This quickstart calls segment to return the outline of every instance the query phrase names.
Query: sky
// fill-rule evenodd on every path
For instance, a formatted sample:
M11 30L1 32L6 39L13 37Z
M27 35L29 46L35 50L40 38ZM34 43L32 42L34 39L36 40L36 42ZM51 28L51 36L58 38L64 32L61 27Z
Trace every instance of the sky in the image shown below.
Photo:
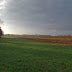
M49 35L72 35L72 0L0 0L0 25L2 28L5 34L34 34Z

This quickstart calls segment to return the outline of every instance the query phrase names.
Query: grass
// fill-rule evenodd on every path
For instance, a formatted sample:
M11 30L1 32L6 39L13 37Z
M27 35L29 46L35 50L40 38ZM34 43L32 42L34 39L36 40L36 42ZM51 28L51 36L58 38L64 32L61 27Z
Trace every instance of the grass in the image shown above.
M10 38L6 37L8 38L2 38L0 41L0 72L72 72L72 46L68 46L58 45L47 43L42 43L28 40L15 38Z

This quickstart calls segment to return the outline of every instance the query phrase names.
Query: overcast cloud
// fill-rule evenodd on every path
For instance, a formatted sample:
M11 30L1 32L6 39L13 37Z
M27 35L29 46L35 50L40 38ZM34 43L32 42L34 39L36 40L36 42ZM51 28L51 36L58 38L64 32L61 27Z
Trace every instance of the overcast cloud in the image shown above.
M0 17L5 23L4 22L5 26L5 29L7 29L7 32L10 33L28 34L49 34L53 35L60 34L72 34L72 0L0 0Z

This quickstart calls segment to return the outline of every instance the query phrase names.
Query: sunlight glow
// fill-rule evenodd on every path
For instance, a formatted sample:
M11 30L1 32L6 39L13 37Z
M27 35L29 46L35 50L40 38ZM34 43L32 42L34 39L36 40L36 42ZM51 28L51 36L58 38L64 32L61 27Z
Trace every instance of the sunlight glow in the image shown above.
M7 29L4 27L2 27L2 29L4 33L4 34L8 34Z
M1 6L0 9L1 10L5 8L4 6Z
M8 34L8 27L6 25L2 24L1 27L4 33L4 34Z

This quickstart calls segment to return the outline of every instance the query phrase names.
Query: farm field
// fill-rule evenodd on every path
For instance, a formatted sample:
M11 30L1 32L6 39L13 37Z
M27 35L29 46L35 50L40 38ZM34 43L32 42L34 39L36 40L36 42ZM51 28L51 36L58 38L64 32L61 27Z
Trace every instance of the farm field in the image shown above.
M59 45L51 43L45 43L37 42L29 40L16 38L9 38L8 37L0 39L0 72L72 72L72 46Z
M46 37L41 36L37 37L20 37L18 38L24 39L31 40L39 42L52 43L64 45L72 45L72 36L68 37L70 36L65 37L67 36L52 36Z

